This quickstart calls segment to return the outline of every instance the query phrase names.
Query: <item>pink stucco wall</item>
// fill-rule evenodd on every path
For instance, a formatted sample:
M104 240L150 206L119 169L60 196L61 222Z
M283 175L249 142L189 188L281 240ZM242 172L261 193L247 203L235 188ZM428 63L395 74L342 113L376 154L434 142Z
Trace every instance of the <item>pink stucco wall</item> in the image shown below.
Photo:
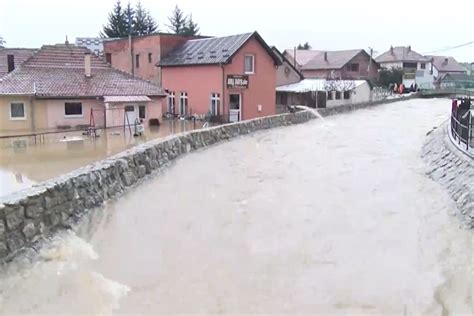
M240 93L242 98L242 119L244 120L276 114L276 94L275 90L276 84L276 69L272 58L256 39L252 39L245 45L244 45L232 59L232 63L225 66L225 76L235 74L240 75L244 75L244 61L246 53L255 55L255 74L249 74L249 89L226 89L226 111L228 107L229 94L234 93ZM262 111L258 112L258 105L262 105Z
M188 67L166 67L162 69L162 74L163 88L175 92L176 113L179 113L180 92L188 92L188 108L191 112L189 113L207 114L210 108L211 93L219 93L222 97L222 86L223 82L222 75L222 68L219 66L192 66ZM167 112L167 101L163 101L163 113Z
M237 93L241 94L242 102L242 114L241 119L250 119L263 116L273 115L276 111L276 95L275 91L276 81L276 69L272 58L256 39L251 39L247 44L242 47L232 59L231 63L223 66L224 68L218 65L204 66L198 66L164 67L162 70L162 85L164 89L175 92L177 113L179 113L179 100L180 92L187 92L188 96L189 108L192 114L196 113L202 115L207 114L210 108L211 99L211 93L219 93L221 96L221 112L223 110L228 120L229 106L229 95L233 93ZM255 74L249 74L249 87L246 89L228 89L225 85L223 93L223 84L227 75L244 75L244 61L246 53L255 55ZM163 101L163 112L166 112L167 101ZM263 111L258 111L258 105L261 105Z

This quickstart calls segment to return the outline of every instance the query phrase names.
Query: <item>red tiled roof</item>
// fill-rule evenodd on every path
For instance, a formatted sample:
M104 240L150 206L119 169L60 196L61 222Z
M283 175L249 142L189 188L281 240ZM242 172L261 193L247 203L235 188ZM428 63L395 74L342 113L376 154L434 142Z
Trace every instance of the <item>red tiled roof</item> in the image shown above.
M72 45L49 45L43 47L21 66L0 80L0 95L35 95L39 97L102 97L107 95L124 96L142 95L149 96L165 96L164 91L157 85L113 68L104 61L91 53L91 77L86 77L84 73L84 54L89 51L85 48Z
M8 62L7 55L14 55L14 64L15 68L19 67L19 66L34 54L38 49L20 48L0 48L0 79L8 73Z

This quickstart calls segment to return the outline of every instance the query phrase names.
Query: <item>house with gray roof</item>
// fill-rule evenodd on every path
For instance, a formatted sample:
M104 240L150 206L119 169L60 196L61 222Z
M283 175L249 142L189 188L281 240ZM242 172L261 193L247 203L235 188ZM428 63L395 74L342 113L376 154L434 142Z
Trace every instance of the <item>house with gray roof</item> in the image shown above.
M404 73L403 78L403 83L406 87L416 83L418 86L423 85L428 85L432 83L431 64L431 60L427 57L420 54L415 51L409 46L401 46L395 47L391 46L389 50L375 58L376 62L379 63L380 67L386 69L403 69Z
M456 59L450 56L425 56L430 59L431 59L433 78L435 81L441 79L447 74L467 74L466 69L457 62Z
M142 120L147 124L151 120L161 119L162 100L166 95L162 89L157 85L113 68L107 63L85 48L67 44L43 46L18 67L0 79L0 132L19 132L53 130L64 128L77 128L91 124L95 127L108 127L134 124L135 120Z
M214 120L229 122L244 120L275 114L276 108L276 72L282 62L279 57L257 32L221 37L190 39L160 59L157 65L160 69L163 87L168 93L168 101L165 111L170 114L185 117L193 115L208 116Z
M336 51L309 50L286 49L283 55L295 65L303 74L305 78L349 79L355 80L362 79L373 79L377 77L379 66L377 62L363 49L344 50Z

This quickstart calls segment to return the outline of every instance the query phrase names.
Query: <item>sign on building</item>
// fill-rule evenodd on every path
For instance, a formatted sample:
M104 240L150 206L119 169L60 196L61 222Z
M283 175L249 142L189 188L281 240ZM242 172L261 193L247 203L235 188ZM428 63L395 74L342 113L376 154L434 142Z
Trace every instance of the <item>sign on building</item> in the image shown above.
M249 82L249 76L247 75L227 75L227 87L230 88L248 88Z

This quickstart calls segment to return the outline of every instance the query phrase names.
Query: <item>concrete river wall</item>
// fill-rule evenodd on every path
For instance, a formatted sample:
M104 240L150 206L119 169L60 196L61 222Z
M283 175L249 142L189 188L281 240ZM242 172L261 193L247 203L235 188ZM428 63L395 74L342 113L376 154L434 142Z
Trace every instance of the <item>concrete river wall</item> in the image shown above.
M429 166L428 175L434 180L440 183L446 189L457 206L459 212L458 216L467 228L474 229L474 161L452 144L448 132L448 122L430 133L422 151L422 156Z
M296 113L278 115L184 133L166 138L153 141L126 151L110 158L80 169L71 173L0 199L0 262L8 261L24 250L38 248L44 240L59 231L71 228L87 211L100 206L106 201L122 193L145 177L182 155L232 138L259 130L306 122L315 117L310 111L301 111Z

